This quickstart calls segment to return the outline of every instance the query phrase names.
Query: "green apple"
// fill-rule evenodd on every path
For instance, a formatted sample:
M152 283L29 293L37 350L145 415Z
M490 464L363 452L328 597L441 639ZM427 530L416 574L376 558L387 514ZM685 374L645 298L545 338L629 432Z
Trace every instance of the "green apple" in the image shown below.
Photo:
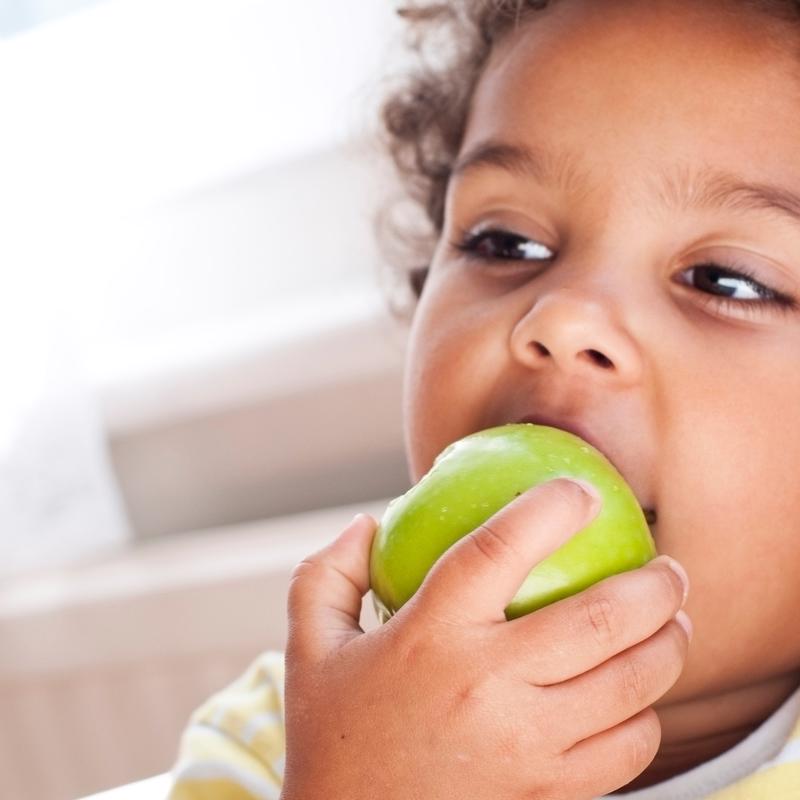
M578 436L556 428L528 423L507 424L472 434L448 446L436 459L431 469L415 486L389 504L376 531L370 555L370 586L378 619L383 624L412 597L435 562L459 539L472 531L525 490L560 476L582 478L595 486L600 493L604 504L594 520L532 569L504 613L511 620L580 591L606 577L640 567L656 555L656 549L644 514L628 484L603 454Z

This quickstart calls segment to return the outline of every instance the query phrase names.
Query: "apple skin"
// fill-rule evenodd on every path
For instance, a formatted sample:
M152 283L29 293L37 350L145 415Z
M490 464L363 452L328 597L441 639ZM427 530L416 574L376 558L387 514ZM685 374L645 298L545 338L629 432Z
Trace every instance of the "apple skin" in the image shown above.
M514 619L578 592L607 577L642 566L658 554L643 512L629 486L605 456L578 436L556 428L528 423L514 423L479 431L449 445L435 460L429 472L411 489L389 503L375 534L370 555L370 584L375 612L383 624L413 596L436 561L450 546L477 527L527 489L561 476L584 479L597 487L604 504L593 521L532 569L505 611L506 620Z

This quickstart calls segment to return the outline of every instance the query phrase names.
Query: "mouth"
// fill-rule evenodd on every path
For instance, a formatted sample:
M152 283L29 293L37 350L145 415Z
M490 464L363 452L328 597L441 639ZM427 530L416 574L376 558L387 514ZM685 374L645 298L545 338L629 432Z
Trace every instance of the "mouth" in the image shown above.
M528 415L519 420L518 423L529 423L553 427L573 434L581 438L605 456L623 477L630 486L644 514L646 522L652 533L658 521L658 514L655 506L644 500L644 493L637 490L637 482L632 479L635 473L634 469L627 470L610 455L608 451L594 436L589 430L576 421L551 418L539 415Z
M540 415L530 415L518 420L518 423L528 423L552 427L571 433L579 437L596 449L605 455L605 451L598 441L593 438L593 434L587 429L576 421L560 420Z

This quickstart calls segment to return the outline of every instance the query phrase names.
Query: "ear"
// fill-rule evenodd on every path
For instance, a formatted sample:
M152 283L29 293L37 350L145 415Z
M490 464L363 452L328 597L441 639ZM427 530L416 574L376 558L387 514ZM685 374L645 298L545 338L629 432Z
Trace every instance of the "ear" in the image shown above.
M421 296L422 292L429 270L429 266L411 268L408 274L409 283L414 294L418 300Z

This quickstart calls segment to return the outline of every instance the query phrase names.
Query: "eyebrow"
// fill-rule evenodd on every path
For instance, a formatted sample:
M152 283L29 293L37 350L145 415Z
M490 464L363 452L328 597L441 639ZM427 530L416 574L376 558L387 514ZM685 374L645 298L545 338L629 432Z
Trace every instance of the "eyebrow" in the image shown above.
M664 208L683 211L696 210L769 211L788 218L795 224L800 224L800 195L781 185L749 181L737 174L705 166L698 169L676 166L654 177L654 186ZM452 177L462 177L470 173L490 168L503 170L518 178L532 178L544 184L556 185L566 191L585 190L590 183L586 172L581 170L577 159L570 153L557 154L549 150L494 140L486 140L475 145L458 159L451 172Z

